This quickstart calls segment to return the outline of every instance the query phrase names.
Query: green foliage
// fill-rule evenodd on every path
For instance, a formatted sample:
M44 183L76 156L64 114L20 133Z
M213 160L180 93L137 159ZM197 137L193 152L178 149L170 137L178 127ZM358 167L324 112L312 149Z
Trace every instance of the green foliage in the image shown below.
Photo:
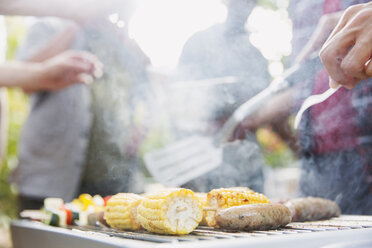
M7 48L6 59L9 60L13 60L15 57L18 45L23 39L25 35L25 28L24 19L20 17L7 17L6 19L7 33Z
M10 166L8 166L7 162L8 161L4 162L0 168L0 228L7 225L8 221L12 218L16 217L17 210L16 207L16 193L14 188L9 181L9 176L11 171Z
M287 148L283 151L268 151L264 149L262 149L263 154L266 164L273 168L282 168L287 167L293 164L296 160L295 156L292 151L288 148Z
M14 186L10 181L10 175L18 163L18 142L22 125L27 115L28 104L26 95L19 89L8 89L8 101L9 107L7 141L7 151L0 169L0 226L6 224L10 218L15 218L17 213L16 202L16 190Z
M22 126L27 115L28 111L28 100L26 95L19 89L7 89L8 103L8 113L7 148L5 156L0 167L0 227L8 224L11 218L15 218L17 213L16 202L16 190L10 181L10 176L18 162L17 155L18 157L18 142ZM8 35L7 39L8 39L7 59L11 60L14 58L19 42L23 37L25 29L22 19L18 18L7 18L6 20Z

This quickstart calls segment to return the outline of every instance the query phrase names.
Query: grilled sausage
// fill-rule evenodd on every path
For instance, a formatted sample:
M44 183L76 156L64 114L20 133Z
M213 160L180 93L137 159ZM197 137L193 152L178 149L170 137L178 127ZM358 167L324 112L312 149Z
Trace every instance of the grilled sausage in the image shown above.
M339 206L334 202L330 200L322 198L310 197L305 198L298 198L290 200L283 204L288 207L291 211L292 215L292 222L311 221L326 219L333 217L339 216L341 212Z
M218 211L216 215L216 221L219 227L228 229L253 231L254 230L265 230L274 229L279 227L284 226L291 222L291 213L289 209L285 206L281 204L251 204L245 205L231 207L223 210Z

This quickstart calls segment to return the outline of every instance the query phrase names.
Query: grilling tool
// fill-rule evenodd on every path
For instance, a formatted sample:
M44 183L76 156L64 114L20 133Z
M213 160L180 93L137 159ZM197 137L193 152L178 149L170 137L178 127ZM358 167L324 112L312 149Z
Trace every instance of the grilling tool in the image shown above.
M341 85L340 85L335 88L330 88L321 94L313 95L312 95L305 99L305 100L301 106L301 107L295 118L294 123L294 128L297 129L298 129L301 119L302 116L305 111L314 105L318 104L326 100L327 99L336 92L340 87L341 89Z
M173 187L179 186L206 173L222 164L222 144L226 142L234 131L238 124L244 119L252 115L257 111L276 94L281 92L299 82L305 81L321 68L321 63L318 56L312 56L309 60L288 69L281 78L273 81L270 86L237 108L214 138L205 136L193 136L166 146L163 148L149 152L144 157L145 164L148 170L155 180L166 186Z

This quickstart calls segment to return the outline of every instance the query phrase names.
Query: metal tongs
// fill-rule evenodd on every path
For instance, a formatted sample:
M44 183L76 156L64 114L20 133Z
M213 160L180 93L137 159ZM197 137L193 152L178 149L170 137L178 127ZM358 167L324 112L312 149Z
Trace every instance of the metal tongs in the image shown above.
M341 85L340 85L335 88L330 88L321 94L313 95L312 95L305 99L305 100L301 106L301 107L295 118L294 123L294 128L297 129L298 129L301 119L302 116L305 111L314 105L318 104L326 100L327 99L341 88Z
M250 117L258 111L275 95L291 87L298 82L302 82L311 77L317 71L321 68L321 63L317 55L308 60L303 63L292 67L285 72L282 77L272 82L270 86L243 104L232 114L216 137L194 136L190 137L145 154L144 159L147 168L155 180L167 186L179 186L219 166L222 161L222 144L228 141L239 124L246 118Z
M319 58L317 54L313 54L309 59L302 63L294 66L288 69L284 72L282 76L272 82L269 87L259 93L243 104L236 110L234 112L224 125L222 129L216 138L216 145L218 145L229 140L237 126L246 118L252 115L260 109L275 95L293 86L306 80L315 74L322 66ZM332 93L328 92L327 94Z

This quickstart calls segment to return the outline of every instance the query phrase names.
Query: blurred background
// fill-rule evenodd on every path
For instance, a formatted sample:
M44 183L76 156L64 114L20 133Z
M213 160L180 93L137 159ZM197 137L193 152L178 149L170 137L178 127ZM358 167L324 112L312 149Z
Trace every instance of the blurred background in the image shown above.
M151 60L152 64L154 75L171 75L175 69L185 43L194 33L205 29L210 26L223 21L226 15L226 8L219 0L182 0L177 1L171 0L157 0L155 1L141 1L129 25L129 33ZM268 70L273 80L277 77L287 68L287 59L291 52L291 23L287 10L289 0L259 0L247 23L247 27L251 32L250 39L253 45L259 49L268 62ZM29 101L28 96L18 89L4 89L7 96L7 110L8 114L7 125L7 145L6 154L0 166L0 227L6 228L12 218L16 217L17 211L15 202L17 193L16 187L10 183L9 176L17 165L18 154L17 150L21 129L29 110ZM257 130L256 135L265 158L267 177L271 182L265 189L269 196L281 190L288 194L295 195L298 173L296 159L293 153L281 139L269 128L264 127ZM6 17L7 35L7 60L15 59L18 46L22 42L29 27L34 23L36 18ZM287 183L280 187L275 183L278 178ZM111 21L116 22L116 15L111 15ZM272 46L274 40L278 45Z

